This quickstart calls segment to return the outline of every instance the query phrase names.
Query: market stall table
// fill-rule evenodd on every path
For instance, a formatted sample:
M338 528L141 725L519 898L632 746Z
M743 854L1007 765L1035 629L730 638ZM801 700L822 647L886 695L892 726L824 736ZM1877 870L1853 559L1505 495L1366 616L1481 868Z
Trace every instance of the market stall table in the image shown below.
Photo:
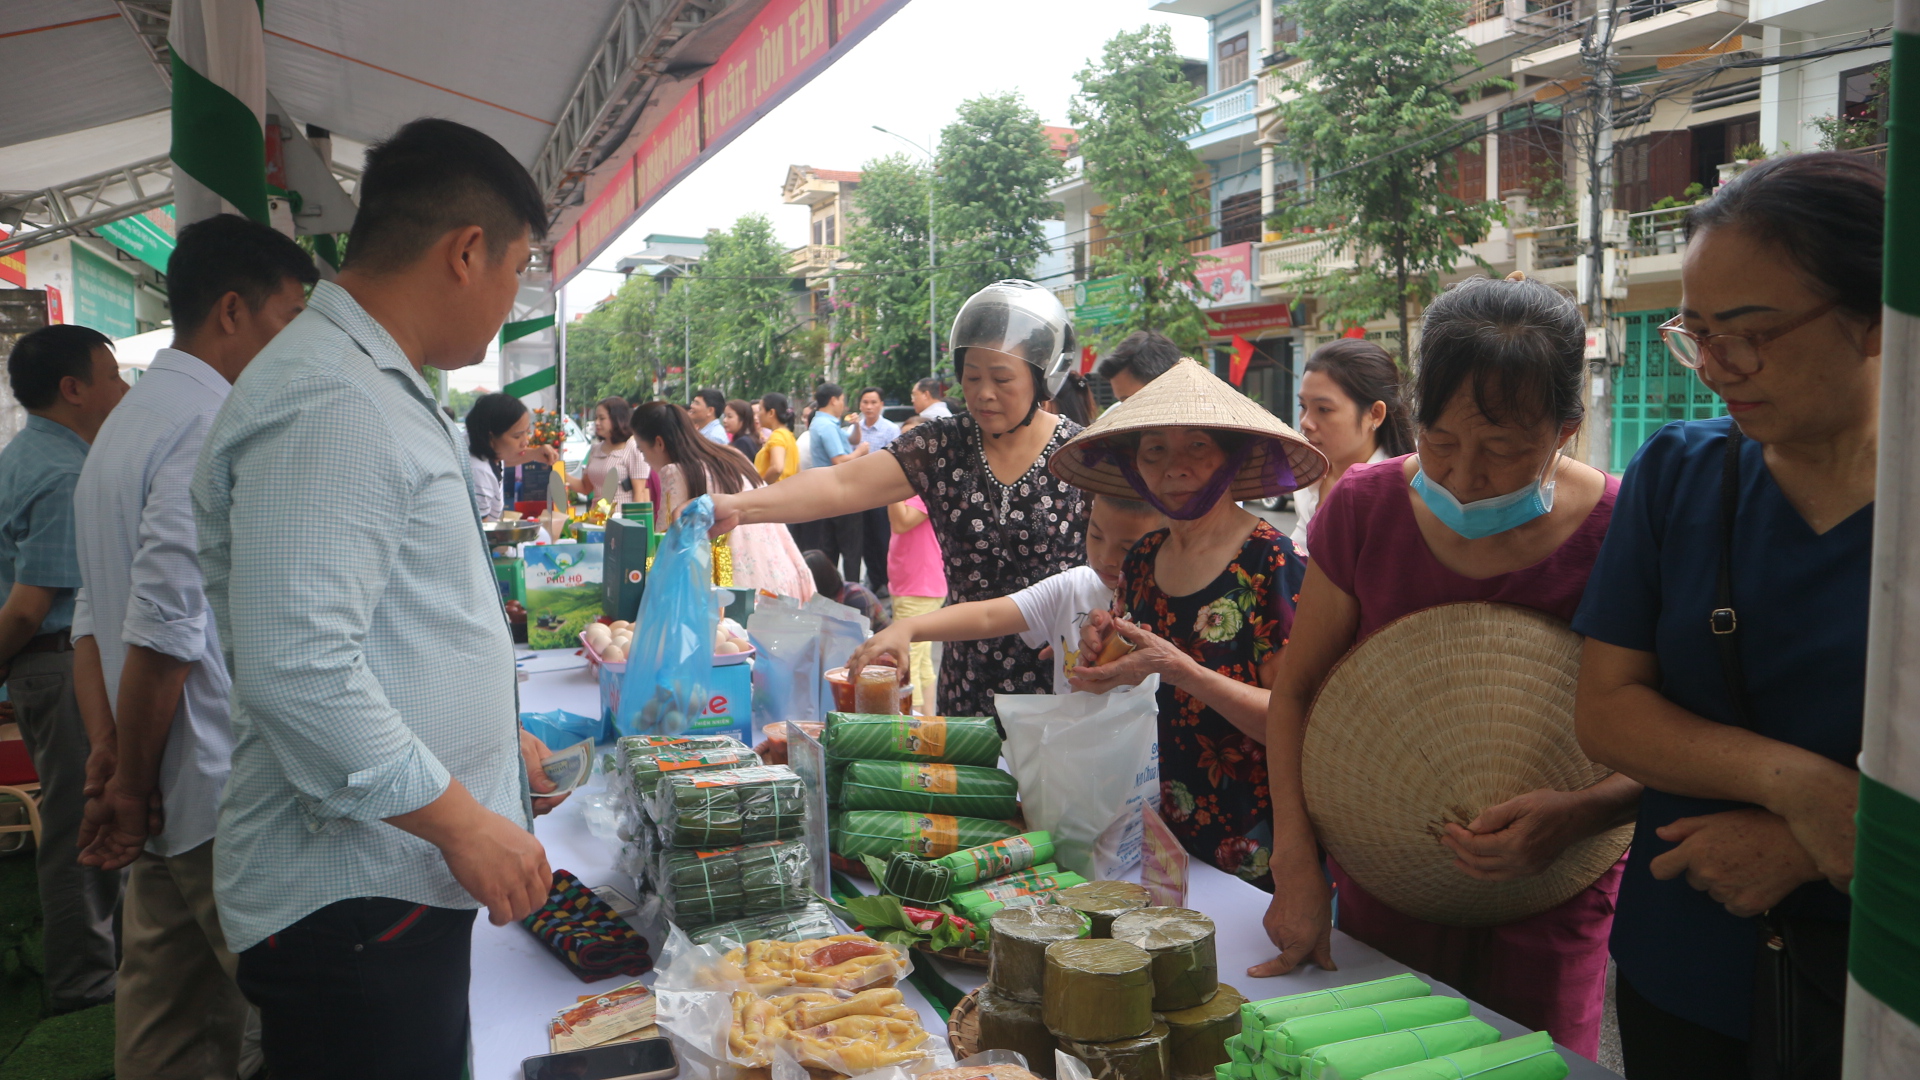
M547 1053L546 1021L581 995L618 985L618 979L592 984L581 983L520 925L492 926L482 915L474 931L471 1000L475 1080L518 1080L522 1058ZM1252 1000L1346 985L1410 970L1336 929L1332 944L1338 972L1305 965L1288 976L1248 979L1244 969L1273 955L1261 925L1268 894L1196 860L1190 870L1188 905L1209 914L1217 925L1221 978ZM572 871L589 885L612 883L631 889L613 870L614 845L590 834L584 812L591 795L602 788L605 778L598 776L535 826L552 866ZM533 712L561 709L590 716L599 712L597 682L583 660L566 651L547 651L522 662L521 709ZM965 992L984 982L984 972L915 955L916 964L934 964L948 981ZM1574 1080L1617 1080L1616 1074L1561 1047ZM901 987L909 1002L920 1011L927 1030L944 1034L946 1017L910 986ZM1509 1038L1528 1029L1475 1003L1472 1012ZM1434 982L1435 993L1458 994L1443 984ZM656 958L663 942L651 941Z

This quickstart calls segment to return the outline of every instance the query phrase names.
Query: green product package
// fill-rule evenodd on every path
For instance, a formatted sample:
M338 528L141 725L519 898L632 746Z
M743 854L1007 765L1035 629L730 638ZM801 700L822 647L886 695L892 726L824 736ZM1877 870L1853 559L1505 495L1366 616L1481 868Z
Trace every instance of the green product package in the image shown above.
M840 802L847 810L900 810L984 818L1011 818L1018 812L1017 781L1011 775L991 767L930 763L857 760L848 763L841 779Z
M1294 1018L1266 1031L1266 1060L1288 1074L1298 1075L1305 1056L1321 1046L1393 1031L1436 1024L1469 1016L1470 1004L1462 998L1429 996L1391 1001L1332 1012Z
M1243 1026L1243 1034L1233 1036L1227 1039L1224 1045L1232 1062L1248 1065L1262 1057L1264 1037L1260 1031L1247 1031ZM1249 1045L1249 1039L1261 1041L1256 1045Z
M1001 754L1001 742L995 720L990 717L934 717L863 714L830 712L821 739L828 758L836 761L855 760L899 761L980 766L994 766Z
M811 899L811 860L804 840L764 843L707 851L675 848L661 849L648 886L661 898L667 919L687 931L716 923L804 907Z
M904 850L929 858L938 858L963 848L975 846L1014 835L1016 829L1001 821L902 811L847 811L838 816L833 833L833 851L843 857L855 859L867 855L883 858L893 851Z
M652 795L663 777L734 770L759 766L762 762L758 755L743 746L727 748L703 749L684 749L672 748L630 755L626 776L637 801L644 801Z
M812 903L798 910L745 918L715 925L690 933L689 937L697 944L707 944L723 940L740 943L764 939L788 941L816 940L839 933L840 929L831 912L822 904Z
M1476 1047L1372 1073L1369 1080L1561 1080L1569 1074L1570 1068L1559 1052L1553 1049L1550 1034L1537 1032L1510 1040Z
M1392 1032L1321 1046L1305 1057L1299 1074L1306 1080L1355 1080L1386 1069L1497 1042L1500 1037L1498 1031L1481 1020L1468 1018Z
M1022 875L1020 880L952 894L951 903L964 912L978 912L993 903L1004 903L1015 898L1049 893L1084 883L1085 879L1071 872Z
M1243 1005L1243 1029L1250 1032L1276 1025L1288 1019L1388 1001L1431 995L1431 987L1411 972L1334 989L1290 995Z
M804 828L806 809L805 787L801 778L786 766L765 766L728 771L663 777L646 803L646 811L663 843L669 846L699 848L730 846L797 837Z
M1042 831L1034 831L950 854L939 859L937 863L952 870L954 886L960 886L1022 870L1052 860L1055 846L1049 833Z

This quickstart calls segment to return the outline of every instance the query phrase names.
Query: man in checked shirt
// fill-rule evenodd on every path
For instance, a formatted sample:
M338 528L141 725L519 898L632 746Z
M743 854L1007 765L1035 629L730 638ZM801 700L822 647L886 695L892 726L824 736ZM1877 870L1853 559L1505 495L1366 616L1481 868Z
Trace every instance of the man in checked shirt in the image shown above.
M231 673L234 750L214 843L215 886L223 932L238 958L238 985L261 1013L263 1050L274 1078L457 1078L467 1064L470 937L476 906L500 926L536 911L552 891L548 860L530 829L539 744L522 747L512 644L475 510L467 453L422 372L477 363L509 312L546 214L527 171L491 137L452 121L416 120L368 151L344 267L310 294L306 309L253 360L212 422L192 485L201 564Z

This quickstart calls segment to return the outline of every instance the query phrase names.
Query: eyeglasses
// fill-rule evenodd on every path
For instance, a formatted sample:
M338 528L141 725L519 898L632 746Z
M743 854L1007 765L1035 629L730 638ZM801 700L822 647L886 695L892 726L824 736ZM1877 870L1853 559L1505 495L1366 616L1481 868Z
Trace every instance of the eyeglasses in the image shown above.
M1762 346L1787 335L1819 319L1838 307L1838 301L1830 301L1817 307L1803 315L1771 330L1747 333L1698 334L1683 327L1682 316L1677 315L1657 328L1660 336L1675 359L1686 367L1697 370L1703 367L1709 354L1731 374L1746 376L1757 373L1763 366L1760 350Z

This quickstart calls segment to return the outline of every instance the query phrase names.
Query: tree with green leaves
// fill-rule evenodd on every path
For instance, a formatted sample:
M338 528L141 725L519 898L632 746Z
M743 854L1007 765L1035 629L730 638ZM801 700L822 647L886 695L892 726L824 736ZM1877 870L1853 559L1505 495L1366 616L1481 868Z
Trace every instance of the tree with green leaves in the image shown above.
M850 215L841 258L856 269L836 279L835 301L844 304L836 335L846 374L903 397L913 382L929 373L927 229L929 170L923 162L903 153L872 160L863 165L856 214Z
M1038 113L1026 106L1017 91L971 99L960 104L956 120L942 131L938 147L936 213L941 311L951 315L966 298L996 280L1031 277L1035 263L1050 250L1044 222L1059 215L1059 207L1048 192L1064 173L1064 163L1047 136Z
M1211 230L1203 165L1185 141L1200 125L1193 86L1182 76L1180 58L1165 26L1149 26L1121 33L1106 43L1099 61L1090 62L1077 76L1080 88L1071 103L1070 118L1077 128L1087 182L1108 204L1102 222L1108 236L1097 242L1092 271L1097 276L1120 275L1132 281L1123 324L1087 334L1098 342L1114 341L1137 329L1156 329L1186 348L1203 347L1207 335L1204 318L1196 300L1198 284L1188 241Z
M611 394L626 397L650 394L655 385L666 378L666 368L683 363L683 319L687 290L683 282L666 289L649 275L637 274L625 281L613 296L567 327L569 403L591 403Z
M752 395L809 383L814 376L798 346L787 340L800 326L793 307L793 279L787 272L787 251L775 241L772 225L763 214L747 214L738 219L731 230L714 230L707 235L707 253L688 278L696 364L689 372L691 385L713 385L732 395Z
M1465 21L1461 0L1293 0L1290 8L1302 31L1293 51L1307 62L1285 84L1296 96L1278 105L1286 152L1309 177L1303 196L1274 215L1278 228L1325 230L1333 258L1353 257L1357 268L1312 274L1300 282L1301 291L1319 297L1323 316L1351 326L1391 312L1399 316L1402 365L1410 365L1410 306L1424 304L1500 218L1500 204L1454 194L1452 170L1454 151L1479 152L1472 124L1462 121L1450 84L1475 62L1472 49L1456 31Z

